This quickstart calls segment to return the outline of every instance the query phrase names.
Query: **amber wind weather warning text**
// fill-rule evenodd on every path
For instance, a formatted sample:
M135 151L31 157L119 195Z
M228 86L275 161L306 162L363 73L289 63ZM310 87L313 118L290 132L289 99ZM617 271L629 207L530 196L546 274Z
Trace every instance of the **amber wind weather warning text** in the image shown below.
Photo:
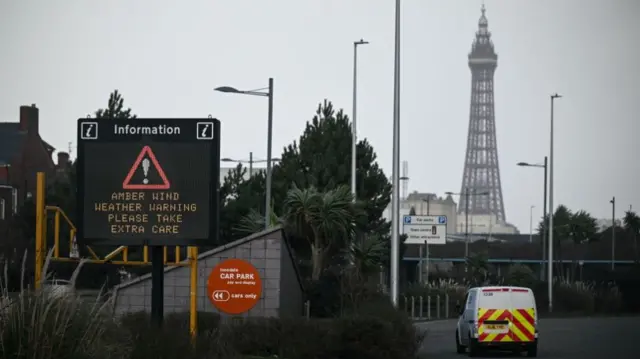
M217 238L218 226L218 204L220 123L215 119L79 119L78 124L78 158L77 162L78 196L78 241L90 244L123 245L196 245L210 244Z

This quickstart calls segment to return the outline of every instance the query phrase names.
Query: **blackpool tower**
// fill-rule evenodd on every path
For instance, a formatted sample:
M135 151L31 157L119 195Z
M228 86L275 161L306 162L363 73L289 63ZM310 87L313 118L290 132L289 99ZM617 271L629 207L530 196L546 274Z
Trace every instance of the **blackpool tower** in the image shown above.
M471 93L469 122L465 160L458 213L464 213L468 210L469 215L489 216L499 223L506 223L499 167L494 108L494 75L497 65L497 56L491 38L491 34L488 30L488 23L483 4L475 38L473 42L471 51L468 56L468 62L471 72Z

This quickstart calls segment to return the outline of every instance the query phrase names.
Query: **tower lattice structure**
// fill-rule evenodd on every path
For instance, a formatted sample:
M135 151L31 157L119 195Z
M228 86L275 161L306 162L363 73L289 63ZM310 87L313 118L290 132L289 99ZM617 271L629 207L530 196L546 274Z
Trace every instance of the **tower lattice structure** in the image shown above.
M468 56L468 63L472 74L471 87L470 115L464 169L461 188L460 204L458 208L458 213L464 213L468 209L468 215L493 215L498 222L506 222L499 167L494 108L494 75L497 65L497 56L491 38L491 34L488 30L488 23L483 4L475 38L472 45L472 49Z

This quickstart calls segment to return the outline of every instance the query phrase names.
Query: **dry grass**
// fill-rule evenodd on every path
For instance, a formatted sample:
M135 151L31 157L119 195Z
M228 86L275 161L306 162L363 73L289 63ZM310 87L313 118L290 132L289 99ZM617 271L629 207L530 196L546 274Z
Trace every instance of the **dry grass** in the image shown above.
M127 357L130 344L126 333L120 330L118 324L107 309L108 304L99 297L92 303L88 303L73 295L55 296L45 290L35 290L24 286L26 252L22 262L21 291L17 297L11 298L7 290L8 270L6 263L4 269L4 278L0 283L0 302L2 306L0 313L0 357L22 359L56 359L60 358L73 359L95 358L100 359L123 358ZM42 281L49 279L48 270L51 256L49 252L43 270ZM71 283L75 286L75 280L84 263L80 262L72 277Z

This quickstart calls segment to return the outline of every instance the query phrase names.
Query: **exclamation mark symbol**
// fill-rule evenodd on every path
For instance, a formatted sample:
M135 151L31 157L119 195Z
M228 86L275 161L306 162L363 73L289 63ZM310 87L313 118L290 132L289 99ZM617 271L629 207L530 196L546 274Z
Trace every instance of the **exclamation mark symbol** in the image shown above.
M207 133L207 131L210 125L208 124L204 124L204 125L201 132L201 137L204 138L208 138Z
M148 184L149 182L148 178L147 178L150 165L150 163L149 159L145 158L142 161L142 165L144 176L143 182L144 184Z
M88 126L86 130L85 136L86 138L90 138L92 137L91 133L94 127L94 124L88 124Z

